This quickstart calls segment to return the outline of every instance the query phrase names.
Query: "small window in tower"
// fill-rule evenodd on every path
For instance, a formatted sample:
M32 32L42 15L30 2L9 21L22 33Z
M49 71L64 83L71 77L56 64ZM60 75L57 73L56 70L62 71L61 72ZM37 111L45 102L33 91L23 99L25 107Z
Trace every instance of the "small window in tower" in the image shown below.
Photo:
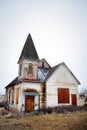
M44 62L42 62L42 66L44 69Z
M33 66L30 62L29 66L29 70L28 73L31 74L33 74Z

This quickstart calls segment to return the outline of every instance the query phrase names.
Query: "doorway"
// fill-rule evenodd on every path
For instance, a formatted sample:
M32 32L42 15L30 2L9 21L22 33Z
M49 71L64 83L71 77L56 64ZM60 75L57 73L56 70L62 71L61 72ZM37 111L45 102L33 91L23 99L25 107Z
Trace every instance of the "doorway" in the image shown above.
M35 96L31 96L27 95L25 97L25 111L29 111L34 110L34 100Z

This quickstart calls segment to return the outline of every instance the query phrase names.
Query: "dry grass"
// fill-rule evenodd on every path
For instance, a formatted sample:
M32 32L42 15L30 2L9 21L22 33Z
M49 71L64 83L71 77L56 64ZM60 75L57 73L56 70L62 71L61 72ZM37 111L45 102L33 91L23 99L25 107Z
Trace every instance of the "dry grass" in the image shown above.
M80 111L82 112L78 111L80 112L76 111L78 112L69 112L62 114L55 114L55 113L43 115L35 116L28 116L30 115L26 116L13 118L6 118L5 115L1 115L5 118L0 118L0 130L87 130L87 112L85 111ZM1 111L3 111L2 109ZM5 112L6 114L6 111Z

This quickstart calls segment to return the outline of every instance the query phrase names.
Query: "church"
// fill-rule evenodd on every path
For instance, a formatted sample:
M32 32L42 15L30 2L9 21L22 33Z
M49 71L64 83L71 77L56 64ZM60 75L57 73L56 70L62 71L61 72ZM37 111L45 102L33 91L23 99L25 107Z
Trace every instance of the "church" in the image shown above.
M46 58L40 59L39 58L34 43L30 34L29 34L26 40L22 51L18 61L19 68L18 71L18 76L10 83L5 87L6 91L6 101L8 101L10 107L16 108L17 110L21 112L25 111L27 112L33 110L44 109L48 107L52 107L64 105L79 105L78 89L78 85L80 85L80 83L78 80L68 67L64 62L58 64L52 67L49 64L45 59Z

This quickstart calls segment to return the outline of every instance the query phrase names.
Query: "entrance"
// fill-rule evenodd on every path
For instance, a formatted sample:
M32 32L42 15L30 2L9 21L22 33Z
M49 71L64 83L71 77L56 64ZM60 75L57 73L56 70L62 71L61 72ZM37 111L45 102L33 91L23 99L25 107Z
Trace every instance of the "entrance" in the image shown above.
M34 110L34 97L36 96L32 96L26 95L25 98L25 111L29 111Z

